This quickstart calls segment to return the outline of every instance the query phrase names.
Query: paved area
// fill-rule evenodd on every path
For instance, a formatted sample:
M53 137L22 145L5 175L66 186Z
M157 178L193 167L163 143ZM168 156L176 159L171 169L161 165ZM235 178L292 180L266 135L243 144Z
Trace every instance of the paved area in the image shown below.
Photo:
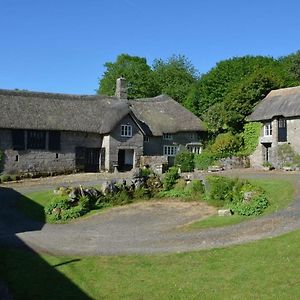
M182 225L215 213L215 209L201 203L182 202L169 200L165 201L150 201L146 203L137 203L129 206L115 208L91 217L67 224L42 224L27 219L14 209L17 194L35 190L52 188L63 182L63 177L56 181L46 180L7 185L0 189L0 243L21 246L25 244L35 250L58 255L106 255L129 254L142 254L178 252L221 247L272 237L300 228L300 191L296 191L295 200L288 208L264 217L230 226L200 230L185 231L181 229ZM231 176L285 178L289 177L296 183L300 183L300 173L264 172L254 172L250 170L243 170L223 173ZM84 178L75 178L66 177L68 185L77 184L79 179L82 184L86 185L105 180L105 178L94 178L91 173Z

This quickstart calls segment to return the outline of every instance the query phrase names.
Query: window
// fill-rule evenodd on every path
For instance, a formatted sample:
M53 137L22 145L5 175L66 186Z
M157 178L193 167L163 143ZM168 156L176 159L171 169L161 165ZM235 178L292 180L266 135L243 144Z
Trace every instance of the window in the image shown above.
M49 131L49 144L48 146L49 150L60 150L60 132L58 131Z
M191 133L189 133L189 139L192 141L197 141L198 139L198 134L193 132Z
M144 142L150 142L150 138L148 136L144 136Z
M278 121L278 142L286 142L287 140L287 126L286 119L284 118L279 118Z
M176 156L178 148L177 146L173 146L165 145L163 149L163 152L165 156Z
M13 149L16 150L25 150L25 131L23 130L13 130L12 133L12 139Z
M121 125L121 136L124 137L132 137L132 126L130 125Z
M201 154L202 150L202 146L200 145L187 145L187 147L186 147L189 152L196 154Z
M270 123L266 123L264 126L264 136L272 136L272 123L268 122Z
M173 138L172 134L170 133L163 133L163 139L166 140L172 140Z
M45 149L46 147L46 132L44 131L33 130L29 130L28 132L27 130L27 148L30 149Z

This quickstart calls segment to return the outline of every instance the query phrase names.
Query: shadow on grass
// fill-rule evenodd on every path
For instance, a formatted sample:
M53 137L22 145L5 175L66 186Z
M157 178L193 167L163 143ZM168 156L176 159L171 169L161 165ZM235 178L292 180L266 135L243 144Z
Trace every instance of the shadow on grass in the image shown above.
M80 259L68 259L64 262L53 266L49 265L43 258L20 239L18 238L17 233L41 230L45 222L39 222L27 219L15 209L18 201L24 201L24 196L12 189L0 187L0 281L4 281L9 288L15 299L92 299L87 295L66 277L55 269L57 267L65 264L76 263ZM30 205L34 206L34 210L39 212L41 216L43 213L43 208L37 204L32 202ZM6 296L0 294L0 299ZM29 198L25 201L31 201Z

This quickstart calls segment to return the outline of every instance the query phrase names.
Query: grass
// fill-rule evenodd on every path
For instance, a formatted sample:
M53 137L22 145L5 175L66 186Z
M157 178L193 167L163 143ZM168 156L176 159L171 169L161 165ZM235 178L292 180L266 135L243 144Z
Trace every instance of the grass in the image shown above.
M255 242L247 244L228 248L167 255L135 256L100 257L66 257L62 256L38 255L27 251L0 249L0 277L8 283L16 299L134 299L260 299L299 299L300 291L300 259L299 252L300 230L279 237Z
M269 201L269 205L264 212L263 215L271 213L288 206L289 202L290 204L293 199L294 193L294 186L292 182L288 180L270 179L248 179L251 183L261 187L266 191L267 197ZM228 217L220 217L216 214L205 219L190 224L185 228L190 229L202 229L214 227L219 227L237 224L250 219L252 219L255 217L251 217L235 215Z

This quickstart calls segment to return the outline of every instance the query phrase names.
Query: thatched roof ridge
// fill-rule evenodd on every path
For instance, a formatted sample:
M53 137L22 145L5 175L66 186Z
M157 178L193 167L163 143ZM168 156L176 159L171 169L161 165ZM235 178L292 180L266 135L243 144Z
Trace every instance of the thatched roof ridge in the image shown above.
M300 86L295 87L280 89L271 91L254 109L253 113L249 116L247 118L248 121L256 121L271 120L274 116L293 117L300 116Z
M206 129L204 123L197 117L193 113L189 111L177 102L167 95L162 95L152 98L145 98L141 99L129 100L130 107L135 115L142 123L146 124L148 128L154 136L160 136L164 133L172 133L190 131L205 131Z
M92 95L76 95L47 93L24 91L0 90L0 128L10 128L52 130L61 130L72 131L91 132L103 134L108 133L116 126L118 122L130 112L127 101L121 101L115 97Z

